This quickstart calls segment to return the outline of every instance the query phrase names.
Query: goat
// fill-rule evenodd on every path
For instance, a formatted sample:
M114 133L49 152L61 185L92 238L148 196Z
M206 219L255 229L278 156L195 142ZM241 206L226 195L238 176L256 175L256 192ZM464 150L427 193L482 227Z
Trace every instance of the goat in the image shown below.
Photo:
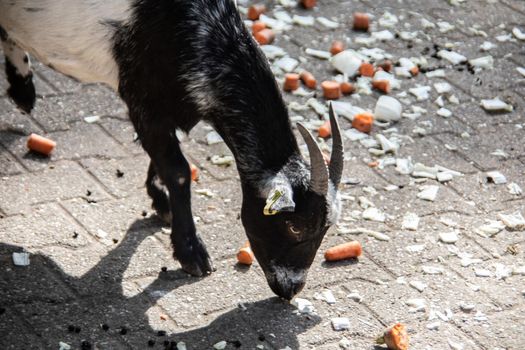
M171 238L174 254L185 271L198 277L213 272L212 264L204 244L196 232L191 210L189 166L182 152L175 131L179 129L188 132L201 120L210 123L221 136L234 155L241 182L243 197L241 219L254 253L264 272L271 289L279 296L290 299L303 288L308 270L328 228L336 222L341 207L337 191L343 171L343 146L336 116L330 107L330 118L333 135L333 147L329 169L313 136L299 123L298 128L306 142L310 156L310 167L302 157L289 120L287 109L266 58L246 28L232 0L39 0L0 0L0 33L6 59L6 73L10 85L8 94L22 110L29 113L36 101L28 53L53 69L83 82L102 82L117 90L128 107L129 115L143 147L151 159L146 180L147 191L159 216L170 221L172 229Z

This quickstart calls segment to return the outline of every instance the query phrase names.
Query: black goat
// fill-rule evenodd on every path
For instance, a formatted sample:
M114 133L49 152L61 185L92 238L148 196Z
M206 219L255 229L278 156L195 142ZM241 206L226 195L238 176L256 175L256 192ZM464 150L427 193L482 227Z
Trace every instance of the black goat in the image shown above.
M190 170L175 133L176 128L188 132L201 120L209 122L223 138L234 155L241 180L243 196L242 221L255 255L263 269L272 290L280 296L290 299L304 287L307 271L328 228L336 221L340 209L337 191L343 168L343 148L338 124L332 109L329 114L334 138L329 172L314 138L303 126L297 125L309 148L311 164L310 170L302 158L289 121L287 110L266 59L244 25L232 0L94 0L90 1L44 0L35 5L31 0L10 1L0 0L0 32L6 56L6 71L10 86L8 93L23 111L29 112L34 105L35 95L26 50L49 66L81 81L106 83L116 89L129 108L129 114L143 147L151 158L146 185L159 216L171 220L174 255L185 271L197 276L212 272L212 265L204 244L196 233L190 204Z

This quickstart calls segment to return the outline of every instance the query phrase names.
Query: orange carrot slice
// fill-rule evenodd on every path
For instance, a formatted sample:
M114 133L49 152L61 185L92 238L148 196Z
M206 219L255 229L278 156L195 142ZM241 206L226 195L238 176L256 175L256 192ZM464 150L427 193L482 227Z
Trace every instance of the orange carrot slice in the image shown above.
M363 76L368 77L373 77L374 73L374 67L371 63L365 62L363 62L360 67L359 69L359 73Z
M379 344L386 344L388 349L393 350L407 350L409 346L409 337L405 327L402 323L398 323L386 330L383 335L378 338L376 342Z
M344 82L340 84L340 88L342 93L346 95L353 93L355 90L354 85L348 82Z
M240 248L237 254L237 259L240 264L247 265L251 265L253 262L255 258L250 246L249 242L246 242L244 246Z
M199 170L198 169L195 165L190 163L191 179L191 180L195 182L198 181L199 174Z
M31 150L42 154L47 156L51 154L51 153L56 146L56 142L52 141L52 140L36 134L32 133L29 137L27 141L27 147Z
M275 34L271 29L265 28L255 33L254 36L257 42L261 45L267 45L273 42L275 38Z
M325 121L323 125L318 129L319 137L326 138L331 136L331 126L329 121Z
M368 31L369 27L369 18L368 14L365 13L355 12L353 16L353 26L354 30L367 31Z
M373 124L374 118L372 114L367 112L363 112L355 115L352 121L352 127L353 127L358 130L365 133L369 133L371 131Z
M254 4L249 7L247 15L248 19L252 20L256 20L259 19L260 15L265 12L266 12L266 6L263 4Z
M331 46L330 51L332 55L335 55L343 51L344 49L344 43L341 41L337 40L333 42Z
M419 67L417 66L415 66L411 68L410 71L411 75L414 76L418 75L419 73Z
M322 81L321 85L325 99L339 99L341 96L341 90L340 85L338 82L334 81Z
M391 72L391 71L393 67L392 61L388 60L386 60L380 64L379 63L379 67L383 69L383 70L387 72Z
M266 24L263 22L258 20L254 22L252 26L252 33L254 34L264 29L266 29Z
M317 1L315 0L301 0L301 3L303 7L307 9L311 9L311 8L315 7Z
M307 71L303 71L300 75L300 78L307 87L311 89L315 89L316 87L317 82L313 74Z
M361 244L357 241L353 241L335 246L326 250L325 255L325 260L330 261L337 261L351 258L355 258L359 257L362 253L362 248Z
M289 73L285 74L285 79L283 89L286 91L291 91L295 90L299 88L299 74L293 73Z
M373 88L374 88L386 94L388 94L390 91L391 90L390 81L386 80L375 80L377 81L373 81L372 84Z

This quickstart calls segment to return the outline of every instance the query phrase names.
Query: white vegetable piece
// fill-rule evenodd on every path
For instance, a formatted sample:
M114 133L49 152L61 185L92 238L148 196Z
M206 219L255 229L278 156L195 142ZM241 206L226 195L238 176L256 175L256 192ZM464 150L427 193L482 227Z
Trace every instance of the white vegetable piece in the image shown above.
M213 348L217 350L222 350L226 348L227 344L227 342L223 340L224 341L220 341L213 345Z
M348 318L342 317L338 317L336 318L332 318L331 321L333 327L335 331L339 331L346 330L350 329L350 322Z
M293 23L302 26L313 26L315 23L315 18L312 16L304 16L294 15L292 19Z
M313 305L309 300L301 298L294 298L291 303L294 306L298 309L299 313L309 314L315 312L315 309Z
M457 233L458 232L452 231L448 232L443 232L439 234L439 238L443 243L452 244L453 244L459 240L459 237Z
M353 77L358 71L362 61L361 57L359 57L355 51L351 50L345 50L336 55L331 58L331 63L334 68L340 72L347 75L349 77Z
M452 92L452 86L447 82L442 82L438 83L436 83L435 82L434 87L439 95L440 94L449 93L451 90Z
M442 107L436 113L441 116L445 118L448 118L452 116L452 112L449 109Z
M521 40L525 40L525 33L520 30L519 28L515 27L514 27L512 31L513 35L518 39Z
M215 131L210 131L206 136L206 141L208 145L219 144L217 143L222 143L224 142L221 136Z
M436 54L440 57L450 62L455 65L467 61L466 57L460 54L453 51L443 50L441 50Z
M523 193L521 187L517 184L513 182L509 184L508 183L507 187L510 193L514 195L520 196Z
M426 300L421 298L414 298L406 301L405 304L411 308L408 311L412 313L425 311L426 307Z
M481 105L485 110L490 111L505 111L512 112L513 110L513 106L506 103L502 101L498 98L493 98L495 99L482 99L481 101Z
M418 198L429 201L434 201L436 198L439 190L439 186L433 185L430 185L426 186L422 186L421 188L422 190L417 195Z
M498 46L488 41L484 41L480 46L480 50L483 51L488 51Z
M403 216L402 228L407 230L416 231L418 228L419 223L420 219L418 215L414 213L406 213L404 217Z
M492 69L493 67L494 61L493 57L489 55L490 56L485 56L474 59L469 60L469 63L474 67L488 69Z
M378 209L374 207L370 207L365 210L362 212L363 219L372 221L381 222L385 222L386 216L385 218L385 214Z
M501 172L497 171L491 171L486 173L487 177L496 184L498 185L507 183L507 179L506 178Z
M422 101L428 99L429 97L429 93L431 89L430 86L417 86L417 87L409 89L409 92L413 95L415 96L418 101Z
M373 32L372 34L372 38L375 38L376 40L383 41L389 41L394 39L394 34L388 30L382 30L384 31Z
M423 292L427 287L427 286L424 282L418 281L411 281L410 280L409 285L420 292Z
M441 267L427 266L422 266L422 269L425 274L429 274L431 275L438 274L442 274L444 271L445 270Z
M281 68L284 71L288 73L293 71L298 65L299 61L293 58L287 56L278 60L274 63L277 67Z
M525 229L525 219L520 212L516 212L512 214L498 214L499 219L502 221L509 230L521 230Z
M330 52L326 51L307 48L305 51L306 54L320 59L325 59L327 60L331 58L332 56Z
M384 121L397 121L401 119L402 110L402 106L400 102L396 99L390 96L382 95L378 100L375 107L374 115L377 120Z
M317 22L329 29L335 29L339 27L339 23L328 19L324 17L317 17Z
M29 253L27 252L14 252L12 255L13 262L15 266L29 266L30 262L29 257Z

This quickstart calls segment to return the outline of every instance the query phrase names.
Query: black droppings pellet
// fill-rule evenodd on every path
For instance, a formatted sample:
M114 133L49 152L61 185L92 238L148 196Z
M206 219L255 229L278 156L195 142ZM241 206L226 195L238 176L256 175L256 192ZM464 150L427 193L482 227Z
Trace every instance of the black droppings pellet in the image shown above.
M155 340L151 339L149 340L148 341L148 345L149 347L153 347L155 344Z
M148 211L143 210L141 214L143 216L141 217L146 217L148 213L146 212Z
M80 333L81 329L80 327L75 327L74 332L76 333Z
M166 331L162 330L159 330L157 333L158 336L164 336L166 335Z
M73 232L73 236L71 236L75 239L78 238L79 234L75 231Z
M161 267L161 271L164 272L168 271L167 270L167 268L168 267L165 266Z
M118 243L118 239L114 238L112 240L114 244L117 244Z
M6 309L2 307L0 307L0 315L3 315L6 311Z
M164 340L163 345L167 347L168 346L170 345L170 341L168 340Z
M68 328L67 328L69 332L74 332L75 330L75 326L71 325L68 325Z
M104 331L108 331L109 330L109 326L106 324L102 324L101 327Z
M265 337L264 334L259 334L258 339L260 341L265 341Z
M123 172L119 169L116 170L116 175L119 179L120 178L124 176L124 172Z
M231 341L232 345L236 348L240 348L242 345L242 343L238 340L233 340L235 341Z
M84 350L90 350L92 347L91 343L89 341L83 340L81 343L81 349Z
M86 193L87 196L91 196L92 192L89 190L87 190Z
M122 327L120 331L120 334L123 335L127 334L127 330L128 331L125 327Z

